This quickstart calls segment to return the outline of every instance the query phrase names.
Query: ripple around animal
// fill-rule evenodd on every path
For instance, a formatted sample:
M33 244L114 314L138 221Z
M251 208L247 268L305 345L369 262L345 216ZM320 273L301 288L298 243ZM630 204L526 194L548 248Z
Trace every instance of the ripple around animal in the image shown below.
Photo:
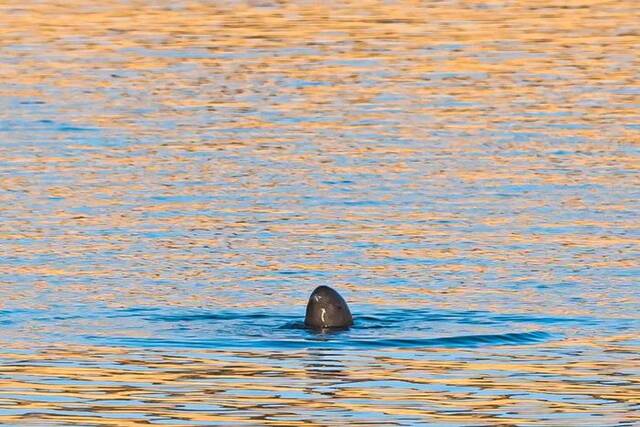
M168 313L164 310L144 309L119 312L116 317L127 316L138 317L143 323L142 329L157 336L151 337L110 336L107 331L104 335L85 335L84 339L100 344L152 347L229 348L302 348L326 347L350 349L431 347L470 348L482 346L533 344L560 337L559 335L539 330L516 332L522 323L540 327L546 324L560 322L560 318L547 318L507 315L496 315L488 312L472 311L451 312L421 309L389 310L356 316L354 327L344 331L324 331L319 333L306 328L299 314L280 314L261 311L188 311ZM471 327L482 325L487 334L451 334L455 330L464 331ZM565 319L569 322L576 319Z
M190 339L139 338L129 337L87 336L83 337L92 343L134 347L155 348L159 349L177 347L204 349L268 349L272 350L285 349L325 348L351 350L365 350L377 348L396 349L436 347L447 348L471 348L483 346L524 345L543 342L553 338L551 334L540 331L531 332L479 335L467 335L432 338L401 338L363 339L340 337L340 332L319 334L313 336L276 339L267 339L251 337L242 337Z

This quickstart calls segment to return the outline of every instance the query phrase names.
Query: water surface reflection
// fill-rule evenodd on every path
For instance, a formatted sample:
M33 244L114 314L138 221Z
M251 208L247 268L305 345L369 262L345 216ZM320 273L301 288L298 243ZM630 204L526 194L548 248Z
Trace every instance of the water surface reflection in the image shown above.
M8 425L371 425L630 426L640 424L638 308L640 84L636 1L439 2L207 3L178 0L168 6L151 2L26 2L0 5L0 372L0 423ZM317 335L300 327L307 296L318 283L339 287L355 312L356 326L339 334Z

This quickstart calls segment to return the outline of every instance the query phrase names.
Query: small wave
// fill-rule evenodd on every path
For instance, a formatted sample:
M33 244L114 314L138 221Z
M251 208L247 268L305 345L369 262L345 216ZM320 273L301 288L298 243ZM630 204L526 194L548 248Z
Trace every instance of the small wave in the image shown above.
M150 335L146 337L116 336L83 336L88 340L110 345L149 347L222 348L248 348L277 350L284 349L300 349L324 347L338 349L415 348L439 347L450 348L472 348L482 346L525 345L542 342L560 334L557 327L548 332L543 330L550 324L578 321L571 319L505 314L477 311L438 311L427 309L398 309L369 312L356 317L354 326L350 330L318 332L307 329L304 324L302 313L234 310L169 310L145 307L128 309L110 313L109 317L133 317L140 320L142 328Z
M402 309L384 310L371 313L356 314L355 318L358 329L371 329L386 328L390 326L397 327L409 322L415 324L423 323L428 324L443 322L450 322L462 324L501 325L508 323L555 324L567 324L571 323L590 324L598 323L598 319L583 317L563 317L541 316L518 314L499 314L481 311L439 311L426 309ZM239 320L272 319L275 323L279 321L294 323L304 317L303 313L278 313L263 311L197 310L175 311L169 312L159 308L129 308L122 310L112 311L106 316L110 318L125 317L143 317L150 321L166 322L216 320L216 321Z
M587 317L553 316L522 314L500 314L484 311L439 311L426 308L400 309L386 310L355 316L354 319L359 329L367 329L371 330L392 328L397 329L407 328L414 329L430 329L437 325L455 324L464 325L477 325L513 329L523 329L518 324L538 325L542 328L553 325L559 326L566 325L595 325L605 320Z
M85 336L90 341L98 341L104 344L149 348L172 348L176 347L193 348L230 348L243 348L281 350L288 349L325 348L359 350L365 350L373 348L425 348L429 347L458 348L472 348L484 346L524 345L542 342L552 338L551 334L541 331L534 332L458 336L431 338L402 338L366 339L350 338L339 333L331 334L316 334L305 337L298 337L267 339L240 337L224 337L208 339L145 338L133 337L119 337Z
M419 339L393 339L375 340L363 342L363 345L367 345L371 347L432 347L461 348L459 347L470 348L484 346L509 345L518 345L531 344L545 341L551 338L551 334L541 331L533 331L535 332L471 335L467 335L446 337Z
M271 319L274 323L279 321L281 322L292 318L296 318L299 316L275 315L273 313L261 312L251 312L247 313L237 312L218 312L214 313L209 312L205 313L187 313L171 315L163 314L145 316L148 320L155 321L169 322L217 320L218 321L244 321L249 322L260 319Z
M141 317L149 321L158 322L181 322L214 320L217 321L230 321L245 320L249 322L258 319L263 319L286 320L299 317L300 316L280 315L275 315L270 312L253 312L231 311L192 311L174 312L168 313L159 309L151 308L136 308L132 309L120 310L113 312L107 316L111 318L130 317Z

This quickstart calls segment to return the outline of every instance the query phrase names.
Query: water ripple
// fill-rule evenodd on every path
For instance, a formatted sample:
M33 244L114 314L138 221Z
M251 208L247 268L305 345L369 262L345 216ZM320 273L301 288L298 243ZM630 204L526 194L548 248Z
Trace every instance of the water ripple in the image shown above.
M99 2L25 0L0 4L0 425L257 425L640 426L638 288L640 241L638 4L637 0L458 1L276 2L135 1ZM319 283L337 287L349 302L356 319L353 328L329 334L307 330L302 323L306 298Z

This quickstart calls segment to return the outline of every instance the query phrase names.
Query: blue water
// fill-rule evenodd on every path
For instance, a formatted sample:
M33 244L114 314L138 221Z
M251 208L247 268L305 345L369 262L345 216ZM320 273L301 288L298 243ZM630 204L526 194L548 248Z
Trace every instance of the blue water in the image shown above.
M357 349L429 347L472 347L486 345L501 345L534 343L550 339L552 335L542 331L499 333L503 331L513 330L513 322L498 322L477 313L442 314L407 310L401 313L387 312L358 317L355 326L346 331L333 331L319 332L306 329L299 316L285 316L267 312L239 314L229 313L210 314L204 313L190 313L174 316L149 313L142 317L140 327L149 332L153 331L153 336L146 338L107 337L88 336L84 339L107 343L117 342L122 345L152 347L239 348L263 349L267 350L316 348ZM447 330L462 333L467 332L476 334L447 336ZM477 334L482 329L477 325L486 325L487 334Z
M275 351L285 349L330 348L344 350L403 349L437 347L442 348L466 348L536 344L573 338L589 338L605 329L619 334L635 333L640 325L640 320L632 318L607 318L505 314L483 311L448 311L432 309L378 309L374 306L354 307L357 312L354 326L346 330L330 331L317 331L306 328L303 321L303 304L295 311L283 309L276 304L268 310L225 310L148 308L102 309L94 307L91 313L75 312L71 314L50 310L0 310L6 335L19 336L25 327L47 330L46 334L38 337L38 342L64 342L82 345L111 345L159 349L180 347L202 349L236 349L251 348L257 351Z

